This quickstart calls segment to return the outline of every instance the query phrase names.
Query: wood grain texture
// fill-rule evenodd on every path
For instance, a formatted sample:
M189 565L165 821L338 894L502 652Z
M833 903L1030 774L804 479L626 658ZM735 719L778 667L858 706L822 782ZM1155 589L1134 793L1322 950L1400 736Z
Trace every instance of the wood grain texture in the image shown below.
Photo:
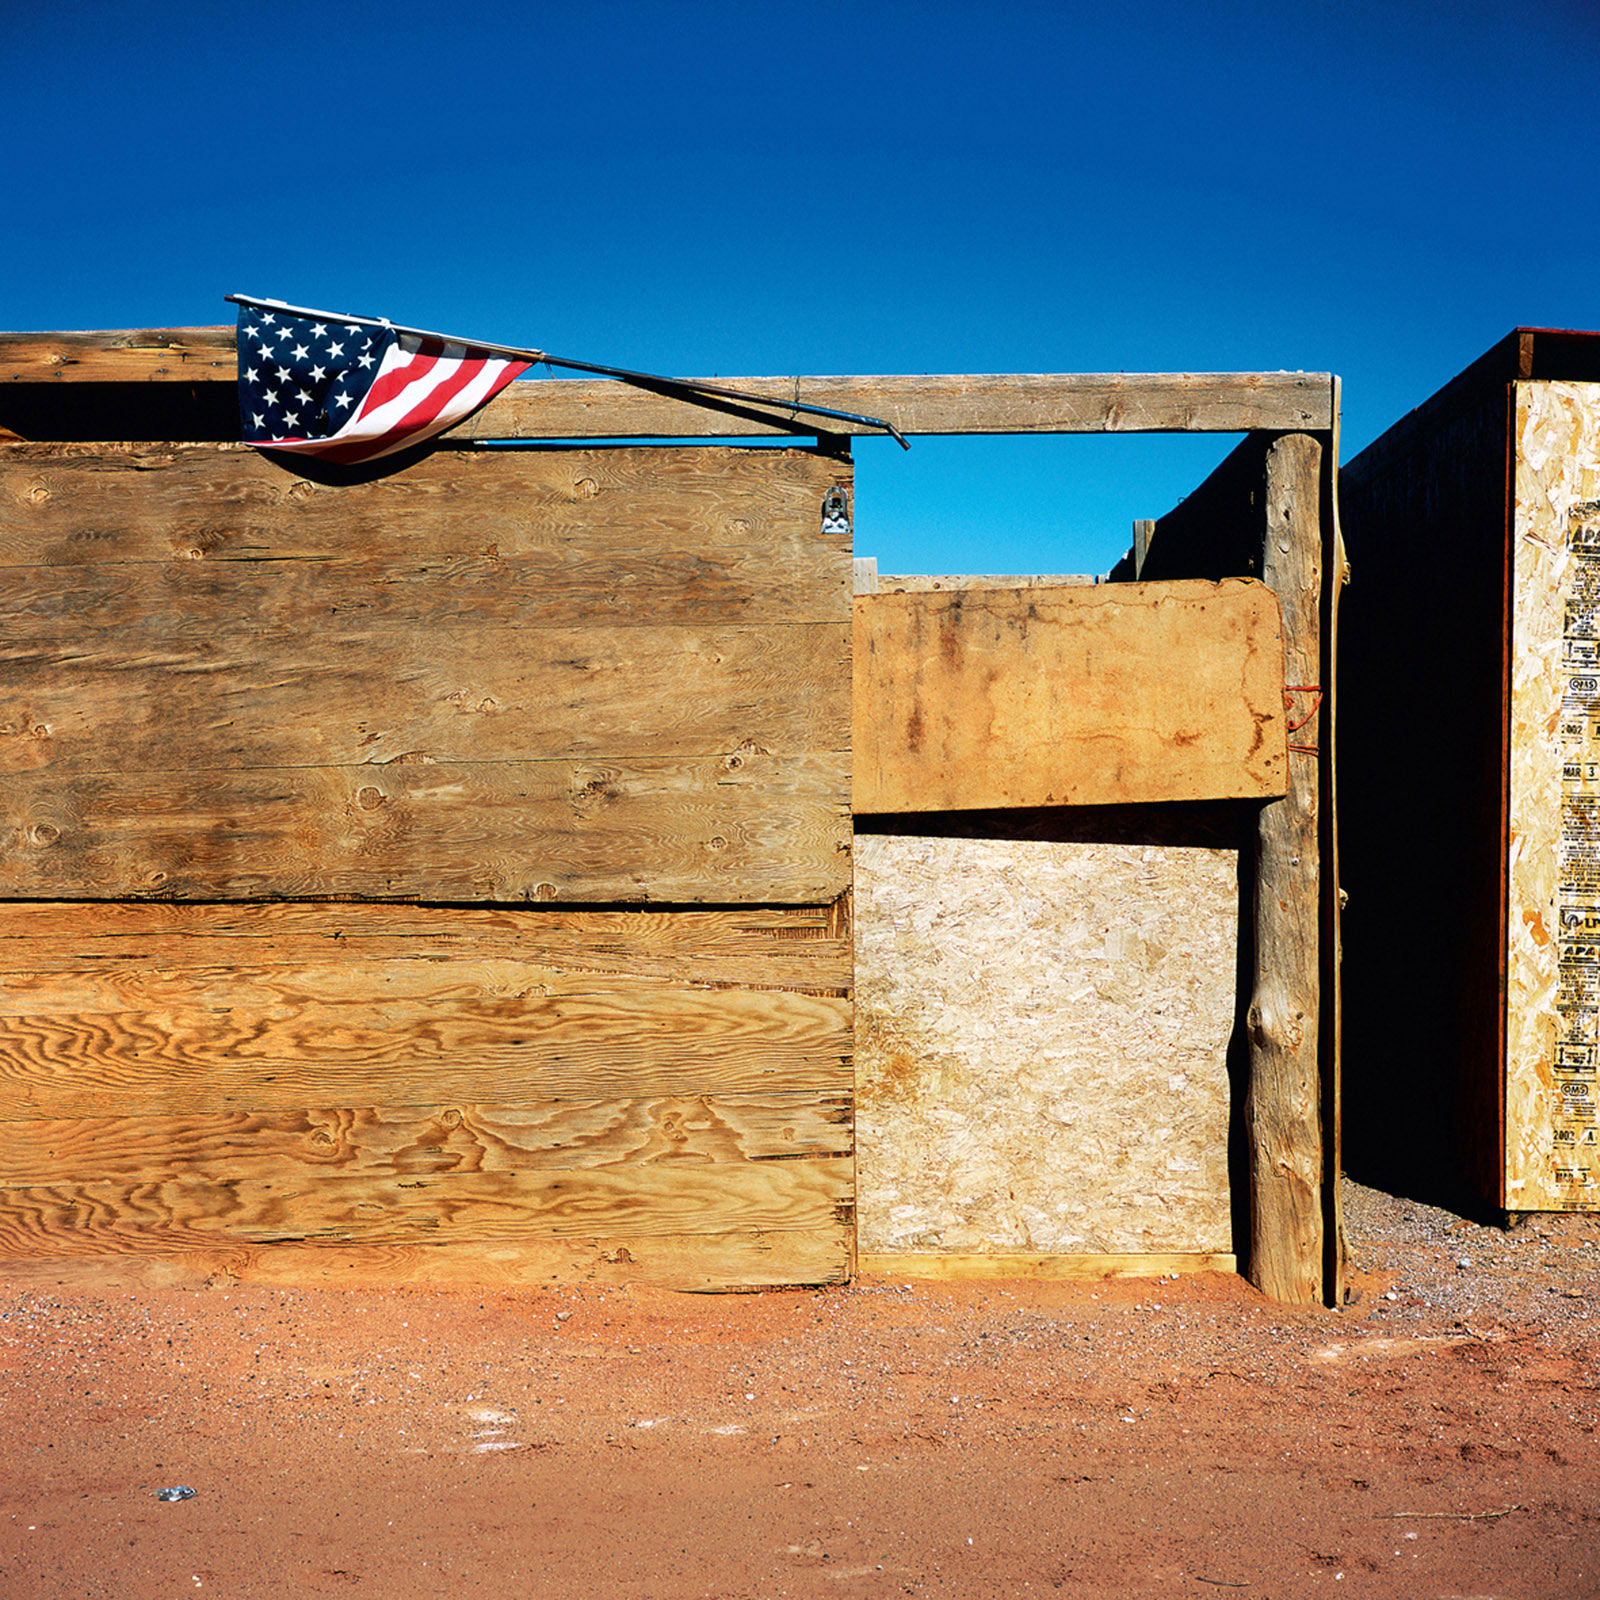
M270 626L232 594L211 605L187 594L166 611L167 595L149 607L137 592L125 595L122 620L65 628L70 602L26 622L0 613L0 675L15 711L0 734L0 773L26 773L34 786L67 775L522 761L693 758L759 748L769 758L848 750L850 639L844 628L823 623L712 628L628 626L614 630L480 625L445 639L424 623Z
M1328 374L1277 373L1092 374L978 374L905 376L716 378L715 382L760 397L767 405L747 407L731 400L705 407L608 380L533 380L516 383L468 427L482 436L543 437L684 437L782 433L773 416L794 415L803 428L860 434L861 425L785 413L786 400L887 417L907 434L994 432L1207 431L1322 429L1330 426L1331 398ZM0 334L0 384L112 384L234 382L233 328L195 328L38 334Z
M0 383L73 382L237 382L234 325L170 329L139 329L0 334Z
M549 1274L718 1287L836 1280L847 1267L854 1193L849 938L840 908L558 912L366 905L276 906L0 905L0 1274L14 1261L185 1255L227 1273L240 1250L262 1279L323 1269L269 1264L277 1246L329 1247L398 1281L538 1281ZM479 1276L462 1278L472 1250L483 1253ZM651 1264L629 1273L641 1244Z
M722 383L768 399L781 418L787 398L883 418L908 435L1224 431L1327 427L1330 408L1328 375L1290 373L1070 374L1046 373L718 379ZM603 380L513 383L476 421L481 437L656 437L729 436L786 431L752 409L723 401L713 410ZM860 425L787 413L802 429L854 434L874 432Z
M290 1188L331 1177L375 1178L489 1172L554 1173L593 1168L615 1173L661 1163L704 1166L841 1157L851 1154L850 1096L774 1090L764 1095L668 1097L613 1101L554 1100L527 1105L452 1105L319 1108L295 1111L25 1119L0 1124L6 1187L148 1181L160 1173L222 1186L245 1179Z
M837 483L849 488L848 465L807 451L695 448L492 451L435 450L384 477L347 471L339 481L314 481L240 444L147 446L80 443L0 446L0 567L84 567L71 602L88 610L114 603L118 588L141 580L127 565L151 563L176 596L236 594L264 607L262 621L327 622L346 611L405 623L606 626L846 620L851 589L850 540L820 531L820 498ZM4 588L10 615L30 602L14 576ZM251 584L250 572L282 582Z
M129 774L89 773L48 785L27 775L0 777L0 894L19 897L378 898L455 901L712 902L819 903L849 884L848 754L782 759L736 750L695 761L462 763Z
M56 943L81 952L76 969L54 957L38 971L28 965L36 939L0 940L0 1121L107 1116L177 1116L301 1111L313 1106L522 1105L551 1101L795 1092L831 1100L851 1089L851 1022L849 941L775 919L760 931L739 930L739 913L685 913L709 939L771 943L778 970L724 952L698 957L694 928L676 934L674 950L662 952L652 917L638 922L642 958L631 963L625 913L563 914L560 928L535 932L533 949L519 957L499 915L481 956L454 909L421 913L456 940L397 957L392 937L364 932L356 907L325 907L324 932L279 930L272 937L170 936L163 931L180 909L202 927L213 908L151 906L145 943L94 954L95 938L67 932L72 910L87 931L99 909L91 904L58 909ZM215 908L219 923L237 926L244 908ZM524 912L523 924L535 929L545 913ZM810 984L769 987L775 976Z
M1283 661L1277 600L1261 583L1223 582L877 594L855 598L854 807L872 813L1024 806L1109 804L1279 795L1286 787Z
M107 1254L211 1247L234 1240L245 1243L405 1244L428 1241L471 1243L544 1236L586 1238L617 1232L714 1235L775 1231L820 1231L836 1224L849 1192L849 1161L726 1164L670 1163L622 1170L576 1169L555 1174L491 1172L319 1177L314 1181L242 1178L219 1183L187 1174L166 1178L44 1186L0 1185L0 1255Z
M424 962L438 975L431 993L455 990L457 968L511 960L542 982L561 972L609 981L784 989L842 995L850 988L852 965L851 935L836 906L790 907L752 906L713 910L569 910L462 906L439 908L387 903L307 904L241 904L0 902L0 976L7 985L36 974L86 971L160 974L170 963L190 973L213 966L238 971L269 966L354 965L350 987L371 986L368 967L390 973L394 962Z
M1314 718L1296 731L1288 797L1263 807L1258 823L1255 907L1255 979L1248 1013L1250 1083L1244 1108L1250 1163L1251 1229L1248 1276L1271 1299L1298 1304L1318 1303L1323 1296L1324 1242L1320 1043L1320 723ZM1263 576L1282 604L1286 679L1294 685L1321 685L1324 667L1320 635L1323 548L1320 524L1322 442L1305 434L1290 434L1272 442L1266 456Z
M0 894L57 896L252 896L822 902L848 886L849 538L820 531L822 495L848 483L848 467L798 451L681 450L433 454L387 479L314 484L238 447L194 447L152 451L20 446L0 453L0 819Z
M22 1288L69 1284L103 1290L136 1290L175 1286L216 1287L238 1282L280 1287L390 1288L397 1286L468 1289L532 1287L551 1284L640 1285L691 1292L733 1292L842 1283L850 1276L848 1233L839 1227L716 1235L628 1235L593 1238L542 1237L456 1243L423 1242L399 1245L299 1245L283 1241L260 1247L233 1241L168 1252L0 1257L0 1283Z

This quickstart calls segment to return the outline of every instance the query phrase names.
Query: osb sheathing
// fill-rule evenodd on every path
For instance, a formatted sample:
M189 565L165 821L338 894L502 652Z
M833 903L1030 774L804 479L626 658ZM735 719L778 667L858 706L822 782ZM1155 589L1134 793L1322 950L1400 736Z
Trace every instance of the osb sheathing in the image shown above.
M1215 849L858 834L856 842L858 1243L863 1252L1090 1254L1226 1252L1232 1249L1227 1161L1228 1091L1224 1056L1235 1017L1238 853Z
M1600 1161L1596 1161L1595 1064L1600 1043L1600 710L1600 385L1527 381L1516 386L1510 723L1505 1204L1512 1210L1593 1209L1600 1201Z

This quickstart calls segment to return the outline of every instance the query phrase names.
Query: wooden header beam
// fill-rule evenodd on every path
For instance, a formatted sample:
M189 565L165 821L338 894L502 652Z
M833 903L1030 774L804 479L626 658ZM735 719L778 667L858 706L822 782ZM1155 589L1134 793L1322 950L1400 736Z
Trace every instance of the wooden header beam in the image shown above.
M1330 431L1334 422L1334 387L1329 373L1274 373L913 375L909 376L718 377L715 382L770 399L777 413L792 400L884 416L907 435L1148 432ZM515 383L459 432L479 437L560 439L781 436L790 431L756 409L730 402L696 404L609 380L545 380ZM222 327L0 335L0 384L230 383L235 380L234 329ZM868 434L873 430L842 422L829 432Z
M1216 583L1115 584L859 595L854 602L854 809L858 814L1278 798L1287 792L1284 654L1278 598L1262 583L1232 578Z

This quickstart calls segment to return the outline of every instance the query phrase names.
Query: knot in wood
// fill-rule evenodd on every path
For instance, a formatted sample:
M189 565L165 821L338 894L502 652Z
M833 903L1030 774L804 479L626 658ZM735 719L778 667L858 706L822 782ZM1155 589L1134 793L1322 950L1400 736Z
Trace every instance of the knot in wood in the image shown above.
M599 494L599 486L595 479L588 477L578 478L574 484L574 493L577 498L583 499L594 498Z
M48 847L52 845L59 839L61 830L52 824L40 822L33 825L28 832L31 843L41 847Z
M386 798L380 790L371 786L366 786L358 791L356 797L357 803L362 809L370 811L381 807L384 803Z

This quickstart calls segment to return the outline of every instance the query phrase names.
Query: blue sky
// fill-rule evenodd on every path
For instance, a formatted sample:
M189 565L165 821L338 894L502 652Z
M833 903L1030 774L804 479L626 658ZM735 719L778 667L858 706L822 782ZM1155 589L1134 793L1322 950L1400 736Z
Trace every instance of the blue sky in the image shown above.
M428 4L117 4L0 2L6 243L0 251L0 324L16 330L226 322L230 289L357 311L645 370L693 374L1294 369L1338 371L1344 381L1346 458L1516 324L1600 328L1600 5L1594 0L1345 3L903 4ZM1164 436L864 443L858 447L857 546L888 571L1103 572L1127 545L1130 519L1160 514L1203 478L1231 439Z

